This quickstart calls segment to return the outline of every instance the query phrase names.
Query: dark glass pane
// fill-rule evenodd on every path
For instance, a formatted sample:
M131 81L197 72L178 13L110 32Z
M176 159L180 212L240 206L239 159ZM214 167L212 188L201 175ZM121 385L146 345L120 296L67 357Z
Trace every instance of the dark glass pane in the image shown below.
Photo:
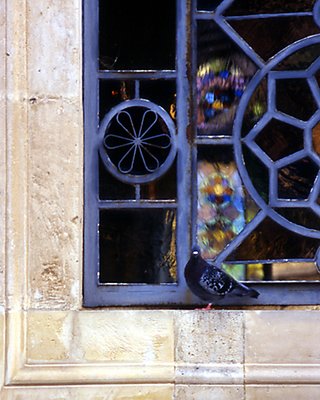
M320 123L319 123L313 128L312 133L312 138L313 150L314 150L316 154L320 156Z
M316 268L315 263L311 262L290 262L286 263L260 264L250 264L246 266L246 280L255 281L283 281L306 280L310 281L315 280L317 281L320 280L320 276Z
M105 168L100 159L99 164L100 164L99 169L99 198L102 200L126 200L135 198L135 190L134 186L123 183L118 180L109 173Z
M99 35L100 49L100 69L175 69L175 19L175 1L169 0L164 0L160 2L156 2L144 0L137 1L110 1L100 0L99 4L100 20L100 31Z
M161 106L175 119L175 114L173 110L175 109L175 100L176 88L175 81L171 80L144 80L140 82L140 97L151 101Z
M261 118L267 110L267 78L263 78L254 91L247 106L244 114L242 130L242 136L245 136L254 126Z
M255 188L262 199L268 204L269 198L269 173L267 167L260 161L258 157L245 147L243 147L243 157L244 163L250 178Z
M306 69L319 57L320 53L320 44L316 44L303 48L294 53L276 66L275 70L302 70Z
M218 5L219 6L222 2L224 0L198 0L197 3L197 9L200 11L214 11Z
M100 91L99 96L99 100L100 110L99 108L100 121L110 110L110 109L123 101L134 98L135 97L134 88L134 81L127 81L105 80L100 80L99 85Z
M240 100L250 79L256 71L256 67L249 59L213 21L200 21L198 24L198 42L197 55L198 59L197 86L197 119L198 135L204 135L231 134L236 111Z
M151 284L172 283L176 281L176 254L175 231L176 224L175 211L162 209L134 209L129 210L108 210L100 212L100 225L99 229L100 245L100 283L147 283Z
M314 75L317 81L319 86L320 86L320 71L317 71Z
M288 220L292 222L307 228L312 229L319 230L320 224L320 220L319 216L314 213L311 209L307 208L276 208L275 210L277 212Z
M254 231L250 233L232 254L228 258L228 260L246 261L255 260L274 260L297 259L313 259L318 248L319 244L319 240L302 236L288 230L267 217Z
M319 170L316 164L308 158L304 158L278 170L278 197L282 199L292 199L303 200L308 198Z
M309 281L313 280L320 281L320 275L317 270L315 264L316 263L281 263L272 265L272 279L281 281L286 280L305 280Z
M247 15L254 14L273 13L292 12L296 12L311 11L316 0L269 0L265 1L257 0L235 0L225 13L225 15Z
M308 120L314 113L317 109L317 105L307 81L304 79L278 79L276 82L276 101L277 109L287 114L302 120Z
M293 17L271 18L263 19L241 20L233 20L228 21L230 24L239 34L262 58L266 60L288 45L300 39L314 34L319 33L319 28L316 26L312 17L301 17Z
M274 161L276 161L284 157L303 149L304 143L303 132L301 129L278 120L272 119L258 134L255 139L256 142L267 155Z
M168 172L160 178L152 182L147 184L141 185L141 199L154 200L176 200L176 187L177 189L176 180L176 161Z
M198 191L198 207L197 230L197 237L199 245L205 258L212 258L227 246L237 234L241 232L248 221L252 219L257 210L255 205L244 190L242 183L233 158L232 149L228 146L222 146L208 147L200 146L198 153L197 179Z

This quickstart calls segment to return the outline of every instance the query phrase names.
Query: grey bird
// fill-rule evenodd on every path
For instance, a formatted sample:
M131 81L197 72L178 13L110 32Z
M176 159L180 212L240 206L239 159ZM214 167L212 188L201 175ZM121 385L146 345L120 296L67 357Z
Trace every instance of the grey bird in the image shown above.
M212 302L225 296L237 296L242 297L246 296L256 298L261 294L254 289L250 288L239 282L220 268L214 265L209 263L201 257L200 248L194 245L190 259L186 265L184 273L186 281L190 289L196 296L205 301L209 302L207 308L210 309Z

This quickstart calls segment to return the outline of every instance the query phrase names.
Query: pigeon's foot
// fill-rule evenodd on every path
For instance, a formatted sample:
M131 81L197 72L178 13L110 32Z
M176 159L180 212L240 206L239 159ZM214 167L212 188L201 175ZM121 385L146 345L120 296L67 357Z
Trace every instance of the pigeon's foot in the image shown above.
M196 310L207 311L213 310L212 309L212 303L209 303L206 307L202 308L196 308Z

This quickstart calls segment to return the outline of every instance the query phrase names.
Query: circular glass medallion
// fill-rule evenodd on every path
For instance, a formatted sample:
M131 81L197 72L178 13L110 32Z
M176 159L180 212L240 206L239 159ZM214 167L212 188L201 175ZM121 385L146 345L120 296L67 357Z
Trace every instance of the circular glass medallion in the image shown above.
M176 141L175 126L171 118L165 110L159 106L147 100L139 99L135 99L126 101L113 108L104 118L99 129L99 135L101 139L99 151L102 160L108 171L118 179L124 182L133 184L146 183L155 180L166 172L170 167L174 161L176 150Z

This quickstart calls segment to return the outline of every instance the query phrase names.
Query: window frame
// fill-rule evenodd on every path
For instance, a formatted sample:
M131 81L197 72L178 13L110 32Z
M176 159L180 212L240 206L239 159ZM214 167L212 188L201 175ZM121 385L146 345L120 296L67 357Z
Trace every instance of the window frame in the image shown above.
M83 95L84 117L84 244L83 306L88 307L113 306L169 306L188 307L205 303L190 293L184 278L184 267L190 256L191 243L195 242L196 228L192 221L196 221L197 205L196 171L197 155L197 141L195 137L195 130L193 112L196 106L194 77L196 76L196 18L206 18L206 13L197 11L191 0L176 0L177 37L176 42L176 69L169 71L125 71L99 70L98 60L99 56L98 32L99 22L99 0L83 0L83 74L84 86ZM99 179L98 133L99 121L99 80L104 79L134 79L165 78L176 78L177 98L177 146L178 150L177 165L177 229L177 283L163 284L98 284L99 264L99 209L126 208L160 207L162 204L142 203L123 203L101 201L98 197ZM250 285L261 293L259 299L243 298L225 298L218 301L217 305L223 306L262 305L281 305L320 304L320 282L279 281L265 282L250 282Z

